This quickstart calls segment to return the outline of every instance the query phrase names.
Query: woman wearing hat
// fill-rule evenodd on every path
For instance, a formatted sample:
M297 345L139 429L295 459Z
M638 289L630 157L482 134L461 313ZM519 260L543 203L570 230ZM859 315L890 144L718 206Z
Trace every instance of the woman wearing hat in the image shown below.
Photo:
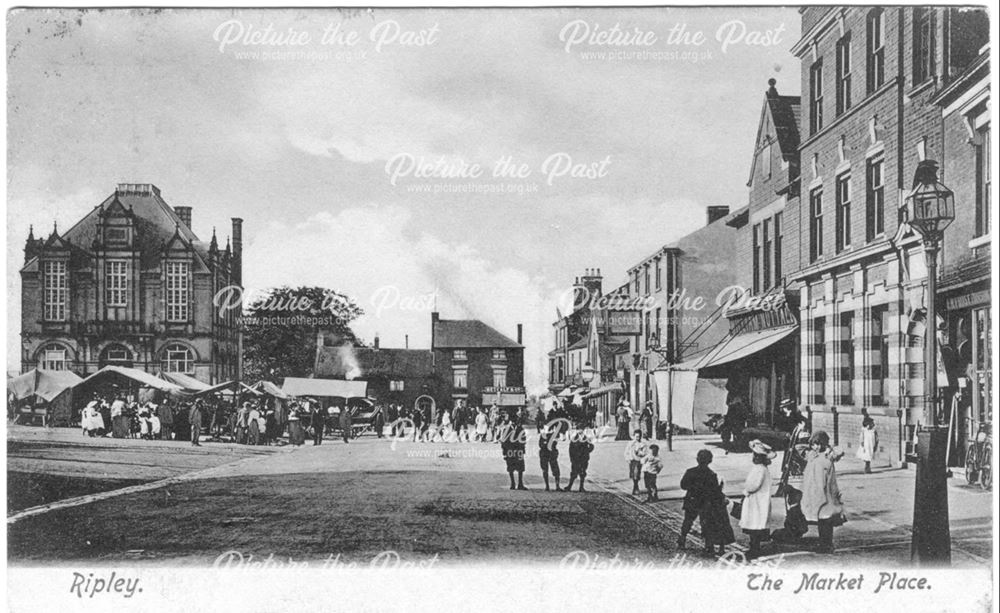
M621 441L627 441L631 438L629 432L632 412L630 404L628 400L624 400L619 403L616 412L617 431L616 440Z
M761 543L768 535L768 525L771 508L771 477L768 467L771 461L776 455L769 446L756 439L748 444L753 454L752 465L745 482L743 491L744 497L740 522L740 526L750 539L750 547L746 559L754 559L760 556L761 550Z
M806 454L807 463L803 473L801 509L808 523L817 525L819 534L819 546L817 551L821 553L833 553L833 529L842 518L843 510L834 464L844 454L830 447L828 434L823 431L816 431L810 438L810 449Z

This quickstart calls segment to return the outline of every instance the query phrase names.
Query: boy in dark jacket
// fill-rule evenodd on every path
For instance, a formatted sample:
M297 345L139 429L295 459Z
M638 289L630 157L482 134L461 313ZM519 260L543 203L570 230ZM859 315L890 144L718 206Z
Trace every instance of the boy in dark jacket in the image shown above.
M687 470L681 480L680 487L687 491L683 503L684 517L678 542L678 548L684 549L687 536L697 516L708 513L709 507L718 495L720 489L718 477L709 467L713 457L711 451L702 448L696 455L697 466Z
M569 453L571 465L571 470L569 483L565 491L571 491L574 482L577 477L580 479L579 492L586 492L584 484L588 469L590 456L594 448L590 434L585 430L578 430L570 434Z

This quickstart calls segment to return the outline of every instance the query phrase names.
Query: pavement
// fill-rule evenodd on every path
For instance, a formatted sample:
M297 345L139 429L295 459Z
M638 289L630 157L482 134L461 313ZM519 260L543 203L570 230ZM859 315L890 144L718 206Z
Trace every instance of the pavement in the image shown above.
M80 450L63 448L67 435L82 445L94 445L95 458L112 457L116 476L134 470L150 479L148 490L130 492L71 507L51 509L8 525L10 563L44 560L143 560L203 564L228 549L314 558L336 553L364 557L388 550L466 564L501 559L554 563L577 550L602 559L659 560L677 559L676 535L682 515L679 479L703 447L714 451L712 467L724 482L727 494L739 495L751 459L748 453L725 454L714 437L676 437L672 453L660 442L665 467L659 478L660 502L646 503L632 496L623 454L626 442L599 440L591 459L587 493L544 492L534 438L528 440L526 492L510 491L498 444L394 442L369 436L347 443L328 439L322 446L251 448L224 443L209 443L193 451L187 443L82 438L76 430L14 429L8 431L8 444L34 442L31 453L16 452L9 460L9 470L47 472L72 464ZM915 472L875 463L873 474L863 474L862 463L846 455L836 468L849 522L835 531L835 554L822 557L810 551L810 538L797 547L772 548L766 561L788 565L886 566L908 565ZM992 495L955 478L949 482L953 567L990 568L992 561ZM773 498L771 529L781 527L784 512L782 500ZM747 543L737 528L738 543L730 547L727 557L739 561ZM564 484L570 468L564 443L560 457ZM684 555L698 556L699 540L694 534ZM159 474L183 477L183 481L155 481ZM771 466L775 484L779 476L779 461Z

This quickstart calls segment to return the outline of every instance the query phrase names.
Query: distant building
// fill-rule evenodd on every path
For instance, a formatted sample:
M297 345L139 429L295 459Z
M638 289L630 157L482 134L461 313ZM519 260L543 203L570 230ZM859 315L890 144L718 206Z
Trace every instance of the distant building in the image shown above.
M444 388L443 400L453 406L462 401L468 406L488 406L495 400L502 406L521 406L525 404L524 374L524 348L522 344L522 326L518 324L516 342L479 320L442 320L436 311L431 316L432 330L431 341L435 370L442 379Z
M120 184L111 195L61 235L55 226L47 238L35 238L32 230L26 242L24 264L20 272L22 284L21 371L37 367L54 370L71 370L84 377L109 364L129 366L153 373L162 371L187 374L210 384L238 377L241 350L235 310L220 314L212 299L225 286L242 286L242 219L232 218L232 247L219 248L215 233L207 244L192 232L192 207L169 207L156 186L149 184Z
M377 335L372 347L354 347L347 345L334 346L331 339L325 338L324 332L318 332L317 353L314 374L316 378L355 379L365 381L368 385L368 396L382 403L393 403L408 409L418 409L429 415L435 415L444 393L441 378L435 374L433 354L429 349L382 348Z

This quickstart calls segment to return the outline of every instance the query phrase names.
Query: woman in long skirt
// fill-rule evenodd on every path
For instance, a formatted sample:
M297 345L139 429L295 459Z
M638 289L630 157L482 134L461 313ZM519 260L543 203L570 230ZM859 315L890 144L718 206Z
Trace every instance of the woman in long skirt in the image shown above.
M305 432L300 419L298 405L293 405L290 409L288 419L289 443L293 445L303 445L305 441Z

